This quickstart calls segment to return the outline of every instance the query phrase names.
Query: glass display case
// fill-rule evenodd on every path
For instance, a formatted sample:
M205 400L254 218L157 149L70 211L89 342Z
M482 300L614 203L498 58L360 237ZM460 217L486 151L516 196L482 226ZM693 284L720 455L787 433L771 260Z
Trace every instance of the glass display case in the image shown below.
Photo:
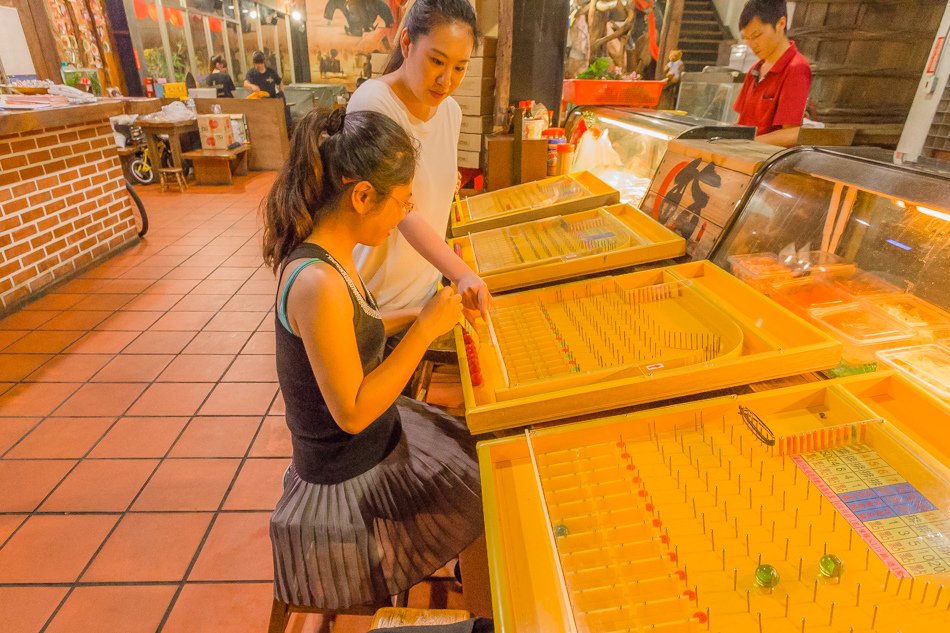
M899 164L892 153L878 148L818 148L800 147L775 155L753 178L710 259L843 340L845 363L873 368L882 359L924 384L933 383L933 377L947 371L947 357L939 347L950 331L950 173L934 164ZM917 351L887 354L886 350L911 348L929 346ZM925 359L919 363L901 362L908 359Z
M738 119L738 115L732 107L743 85L744 73L730 68L708 67L701 72L691 72L683 73L680 83L676 106L678 110L690 113L691 115L726 123L733 123Z
M574 170L590 170L621 193L621 201L639 206L643 200L652 179L665 154L669 141L673 139L708 139L713 138L754 139L754 128L721 123L713 120L697 118L674 112L606 107L585 106L576 108L568 115L565 127L567 138L577 144ZM598 130L600 135L597 139L581 139L587 129Z

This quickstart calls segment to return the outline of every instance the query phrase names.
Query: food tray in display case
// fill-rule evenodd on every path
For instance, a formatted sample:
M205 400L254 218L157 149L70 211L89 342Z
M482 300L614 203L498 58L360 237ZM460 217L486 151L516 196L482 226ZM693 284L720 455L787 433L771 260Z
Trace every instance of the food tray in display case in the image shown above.
M473 433L523 426L527 424L616 409L620 407L832 367L840 361L841 345L824 333L708 262L696 262L616 276L607 276L496 297L487 322L456 327L456 344L459 355L467 424Z
M950 420L950 410L902 378L887 372L750 394L712 399L526 432L520 436L482 442L478 445L496 631L507 633L546 631L597 633L605 631L733 632L864 631L928 632L950 628L950 595L939 588L950 581L950 478L946 452L937 451L904 426L926 417L945 426Z
M879 358L888 365L902 372L928 390L944 400L950 400L950 348L934 344L924 345L883 351L878 353Z
M454 204L450 218L450 235L456 237L509 225L598 207L619 202L618 192L589 172L579 172L521 184L459 200Z
M845 361L853 351L873 370L876 350L933 342L947 336L949 326L950 292L950 175L931 164L895 163L892 153L872 148L800 148L781 153L765 165L739 204L739 210L711 259L761 290L783 300L782 288L819 288L841 305L800 305L806 315L840 336L845 345ZM776 271L750 272L746 259L764 263L769 256L781 261L786 254L806 253L814 261L816 253L826 255L823 266L798 271L791 267L784 278ZM858 337L876 343L865 348L842 329L826 321L847 319L860 328L880 331L881 336ZM850 319L866 312L880 327Z
M503 227L449 240L449 244L462 259L484 279L491 291L501 291L680 256L686 248L683 239L658 224L630 205L619 204L600 208Z
M620 201L639 206L643 200L651 181L667 150L668 143L674 139L707 139L712 138L753 139L755 130L750 127L728 124L675 112L613 107L576 107L568 115L565 128L569 141L578 144L587 129L599 135L598 142L602 150L580 160L585 163L581 168L588 169L620 192ZM587 160L593 160L592 164L586 165Z

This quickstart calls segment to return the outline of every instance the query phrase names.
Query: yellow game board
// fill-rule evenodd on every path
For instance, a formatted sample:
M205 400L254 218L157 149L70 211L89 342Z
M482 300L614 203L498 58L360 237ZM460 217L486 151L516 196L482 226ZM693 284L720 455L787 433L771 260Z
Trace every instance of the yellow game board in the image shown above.
M450 245L460 257L482 277L493 292L507 290L679 256L685 252L685 240L630 205L619 204L596 209L552 217L481 232L449 240Z
M496 627L508 633L543 630L580 632L649 631L799 632L894 631L930 633L950 626L950 521L950 472L947 465L901 431L924 414L943 428L950 422L950 410L898 377L886 374L801 386L744 396L720 398L537 431L479 444ZM874 406L884 395L899 403L900 414Z
M471 340L466 351L461 327L457 334L468 427L476 433L599 411L727 386L834 366L839 360L840 344L707 261L612 277L604 277L497 297L487 322L466 335Z
M605 183L589 172L576 173L539 180L469 197L455 203L450 218L449 234L455 237L532 220L589 209L619 202L619 192Z

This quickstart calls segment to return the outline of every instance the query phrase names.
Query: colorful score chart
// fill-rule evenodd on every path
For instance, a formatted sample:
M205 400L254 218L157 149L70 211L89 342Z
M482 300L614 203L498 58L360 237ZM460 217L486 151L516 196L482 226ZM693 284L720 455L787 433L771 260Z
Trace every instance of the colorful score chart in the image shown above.
M875 420L832 426L780 438L752 409L741 406L719 419L704 419L701 411L689 421L664 419L624 430L611 437L593 428L567 436L526 434L554 546L561 587L572 613L571 630L581 633L647 632L694 633L701 631L790 633L892 631L930 633L950 630L950 526L947 470L937 462L925 461L886 422Z

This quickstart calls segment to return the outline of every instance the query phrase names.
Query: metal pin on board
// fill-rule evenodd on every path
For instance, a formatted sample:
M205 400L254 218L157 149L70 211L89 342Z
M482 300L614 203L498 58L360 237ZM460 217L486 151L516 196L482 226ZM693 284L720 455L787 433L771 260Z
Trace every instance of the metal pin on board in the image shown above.
M828 626L832 626L833 619L834 615L835 603L836 602L832 601L830 606L829 617Z
M871 629L874 629L879 606L880 605L874 605L874 609L872 615L870 626Z
M747 589L746 592L747 609L747 613L751 613L751 605L750 590Z
M925 582L925 583L920 602L922 604L924 603L929 587L930 582L929 581Z
M737 589L737 567L734 567L733 580L733 591L735 592Z
M933 605L935 607L936 607L938 603L943 589L943 585L939 585L938 588Z
M784 608L784 616L787 620L788 616L790 599L790 594L786 593Z
M891 570L887 568L886 575L883 590L885 592L887 592L888 587L890 578L891 576Z
M856 589L856 602L855 606L858 607L860 606L860 601L861 585L862 584L858 583Z
M818 580L817 577L814 582L813 591L813 602L814 602L818 601L817 600Z
M798 569L798 581L801 581L802 576L803 564L803 557L800 557Z

